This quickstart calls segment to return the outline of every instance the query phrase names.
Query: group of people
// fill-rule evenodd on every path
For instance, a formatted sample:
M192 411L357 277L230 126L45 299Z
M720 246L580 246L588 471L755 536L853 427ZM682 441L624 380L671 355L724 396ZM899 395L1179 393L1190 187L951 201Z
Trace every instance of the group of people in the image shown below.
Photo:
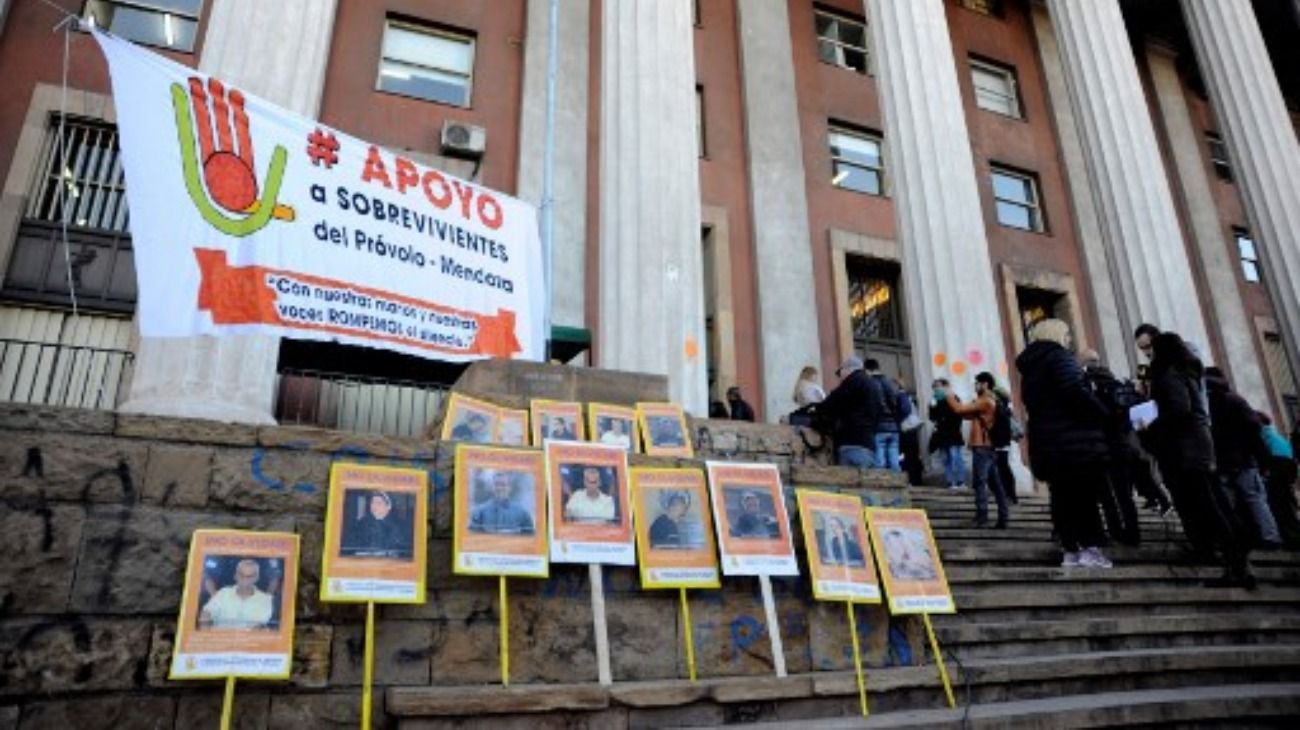
M1016 442L1027 435L1030 470L1049 487L1052 523L1063 552L1062 567L1111 568L1102 548L1111 542L1135 546L1141 541L1135 493L1144 499L1143 507L1165 516L1176 509L1195 557L1222 563L1225 573L1211 584L1254 588L1248 553L1254 549L1300 548L1300 530L1295 491L1300 425L1286 439L1269 418L1233 390L1221 369L1204 366L1194 348L1178 335L1145 323L1134 332L1135 345L1144 360L1134 381L1115 376L1092 349L1075 354L1068 325L1049 318L1034 325L1029 334L1030 343L1016 359L1027 428L1013 415L1011 394L987 371L974 376L975 398L963 402L945 377L934 380L928 414L933 427L928 449L943 462L943 479L948 488L963 489L968 479L964 449L970 448L969 480L975 497L975 526L989 526L989 493L996 501L995 529L1006 528L1016 498L1010 453ZM804 368L794 389L795 413L810 419L833 437L838 464L908 471L909 483L921 484L924 471L920 450L921 421L914 401L900 382L883 375L876 360L848 357L837 371L841 383L826 394L813 367Z
M1255 582L1249 563L1250 550L1300 545L1300 526L1296 517L1294 447L1236 392L1218 368L1205 367L1192 346L1176 334L1145 323L1134 332L1135 345L1144 358L1136 382L1117 379L1091 350L1074 355L1069 328L1057 319L1039 321L1030 331L1031 342L1016 360L1027 417L1030 465L1035 476L1049 486L1053 527L1064 551L1063 566L1110 564L1100 550L1106 539L1137 545L1139 535L1134 490L1146 500L1145 506L1165 514L1175 508L1196 558L1221 562L1225 573L1210 584L1254 588Z

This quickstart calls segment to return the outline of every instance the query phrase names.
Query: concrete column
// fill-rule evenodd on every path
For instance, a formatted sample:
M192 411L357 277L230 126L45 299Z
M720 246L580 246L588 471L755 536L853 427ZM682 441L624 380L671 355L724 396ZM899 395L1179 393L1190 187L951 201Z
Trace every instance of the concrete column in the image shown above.
M1207 331L1166 175L1118 0L1046 0L1059 42L1075 118L1078 122L1094 200L1100 214L1101 230L1110 250L1112 270L1129 323L1146 321L1176 332L1195 343L1209 356Z
M1147 48L1146 57L1157 104L1157 111L1169 141L1178 190L1182 195L1191 233L1200 262L1215 321L1215 336L1220 339L1227 369L1236 390L1258 407L1271 401L1254 343L1254 329L1246 313L1236 275L1240 265L1226 239L1227 233L1219 216L1203 156L1205 148L1204 133L1192 121L1174 56L1170 50L1153 45Z
M1130 334L1137 324L1126 321L1126 313L1119 300L1109 255L1102 233L1096 205L1093 201L1089 175L1080 139L1078 124L1071 106L1055 31L1045 7L1033 2L1031 10L1040 59L1050 100L1051 111L1056 127L1072 205L1074 222L1100 336L1099 350L1112 370L1123 378L1132 372L1133 347Z
M551 293L554 325L583 327L585 323L585 282L587 190L588 75L590 44L590 5L586 2L559 2L554 185L554 240L553 261L556 284ZM528 0L517 195L521 199L537 204L542 203L549 0Z
M695 143L695 82L691 0L607 0L602 7L601 82L599 297L598 366L667 375L671 397L695 415L707 414L699 172Z
M820 359L820 351L807 202L793 62L793 55L787 3L782 0L738 3L738 13L750 197L754 218L754 244L761 345L764 414L770 422L791 409L789 389L802 367Z
M923 394L933 377L944 374L969 395L974 374L981 370L1005 373L1004 343L976 175L942 0L868 0L868 14L878 66L878 78L884 115L888 170L893 177L894 204L917 390Z
M310 118L318 116L334 25L336 0L286 0L270 3L253 0L221 0L213 1L201 47L199 69L243 90ZM258 335L184 338L140 338L128 398L119 410L247 423L274 423L272 408L280 339Z
M1228 148L1236 182L1242 194L1266 282L1294 374L1300 372L1300 204L1300 149L1258 24L1249 0L1182 0L1183 12L1206 86Z

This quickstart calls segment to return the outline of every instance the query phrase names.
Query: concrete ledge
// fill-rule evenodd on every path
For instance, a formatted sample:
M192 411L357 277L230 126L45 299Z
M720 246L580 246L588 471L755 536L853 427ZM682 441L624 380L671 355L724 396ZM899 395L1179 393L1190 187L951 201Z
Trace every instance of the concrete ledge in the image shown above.
M257 427L251 425L230 423L200 419L163 417L154 415L129 413L118 413L115 435L126 437L238 446L252 446L257 444Z
M108 411L69 408L60 408L12 403L0 403L0 429L27 431L45 431L63 433L101 434L112 434L116 426L117 416L116 412Z
M400 717L435 717L601 710L609 706L609 690L596 684L551 685L466 687L392 688L387 690L385 706L389 714Z

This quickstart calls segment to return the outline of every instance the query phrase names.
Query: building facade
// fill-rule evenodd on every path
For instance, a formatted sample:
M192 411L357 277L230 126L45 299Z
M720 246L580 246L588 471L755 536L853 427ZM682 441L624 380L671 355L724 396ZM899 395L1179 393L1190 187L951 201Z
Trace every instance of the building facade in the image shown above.
M827 377L849 353L868 353L921 390L936 375L966 383L981 369L1015 380L1012 362L1033 322L1056 316L1121 374L1133 369L1132 328L1145 321L1184 333L1257 406L1290 425L1298 415L1296 368L1300 312L1300 2L1260 0L602 0L559 0L552 312L574 363L669 375L675 397L698 415L736 384L768 421L792 410L791 391L801 367L814 365ZM131 325L137 289L105 61L87 33L67 34L50 32L62 16L41 0L0 2L0 169L5 181L0 206L0 397L267 423L292 417L333 426L376 416L390 430L414 426L432 406L423 393L455 370L375 351L252 337L141 342ZM323 123L526 200L542 203L549 0L292 0L271 4L252 0L51 0L65 10ZM354 384L323 395L322 381ZM446 130L471 131L469 144Z

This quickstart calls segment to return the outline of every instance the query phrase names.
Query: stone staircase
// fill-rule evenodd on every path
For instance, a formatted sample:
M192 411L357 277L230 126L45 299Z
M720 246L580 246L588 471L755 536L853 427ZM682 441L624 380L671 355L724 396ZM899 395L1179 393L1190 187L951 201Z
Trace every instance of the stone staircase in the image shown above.
M635 728L694 727L744 723L753 727L858 728L1300 727L1300 554L1285 552L1256 553L1253 560L1260 585L1257 591L1206 588L1201 583L1220 571L1189 563L1176 516L1142 515L1142 547L1107 549L1116 566L1108 570L1057 567L1061 556L1052 543L1047 501L1044 496L1023 497L1007 530L974 529L971 491L912 488L911 501L930 515L960 613L932 618L952 676L959 707L947 710L934 664L866 670L871 716L865 720L859 715L854 674L847 672L817 672L786 677L738 677L615 683L611 688L581 685L455 690L393 689L387 695L387 711L403 719L402 727L590 727Z

